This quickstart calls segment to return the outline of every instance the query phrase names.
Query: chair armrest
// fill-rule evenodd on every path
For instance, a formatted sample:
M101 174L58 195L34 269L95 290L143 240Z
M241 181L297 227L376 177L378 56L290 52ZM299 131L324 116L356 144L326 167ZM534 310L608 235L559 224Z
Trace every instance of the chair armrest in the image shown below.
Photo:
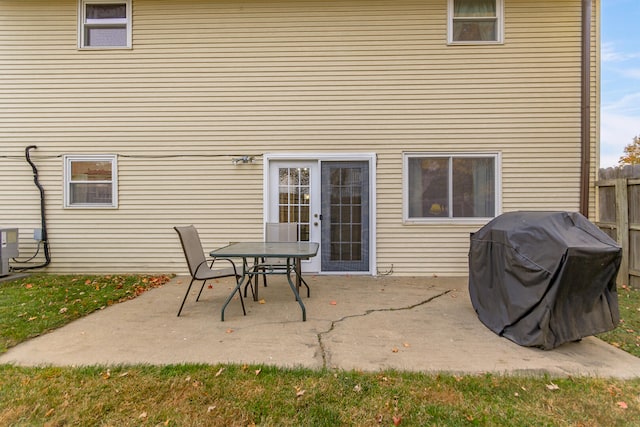
M212 268L215 262L219 260L220 261L228 261L232 266L234 273L236 277L240 277L240 275L238 274L236 266L232 259L228 258L224 258L214 257L213 258L209 258L208 261L211 261L210 268Z

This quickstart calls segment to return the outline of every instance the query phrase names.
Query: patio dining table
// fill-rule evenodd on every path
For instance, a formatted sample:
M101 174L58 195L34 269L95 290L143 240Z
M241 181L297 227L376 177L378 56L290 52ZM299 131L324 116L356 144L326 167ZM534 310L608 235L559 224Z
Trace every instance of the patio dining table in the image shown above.
M303 282L309 293L309 288L302 276L301 261L316 256L320 244L313 242L236 242L210 252L210 257L239 258L243 259L242 277L223 305L221 313L221 320L224 321L224 311L236 292L241 292L242 285L261 275L270 274L281 274L286 275L288 283L302 311L302 319L306 322L306 309L299 294L299 287ZM260 259L277 258L286 259L286 264L277 268L271 268L267 265L260 264ZM258 280L255 280L254 300L258 300ZM296 273L296 283L292 282L291 273Z

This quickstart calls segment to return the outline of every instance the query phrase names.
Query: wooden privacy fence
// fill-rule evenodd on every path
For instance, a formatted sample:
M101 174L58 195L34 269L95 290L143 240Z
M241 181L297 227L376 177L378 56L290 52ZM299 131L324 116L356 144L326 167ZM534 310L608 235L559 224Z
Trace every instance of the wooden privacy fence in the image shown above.
M629 285L640 289L640 166L620 169L609 169L600 171L600 179L596 182L599 204L599 215L596 225L621 245L622 249L622 261L617 281L618 285Z

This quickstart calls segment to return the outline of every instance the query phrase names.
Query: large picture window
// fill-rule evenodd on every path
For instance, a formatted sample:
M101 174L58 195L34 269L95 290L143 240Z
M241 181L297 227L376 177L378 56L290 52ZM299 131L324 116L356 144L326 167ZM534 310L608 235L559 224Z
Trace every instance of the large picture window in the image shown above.
M501 43L503 39L503 0L449 0L449 43Z
M80 48L131 48L131 0L79 0L79 11L78 15L79 19L79 44Z
M435 155L412 153L404 155L404 220L410 222L418 222L447 219L491 218L496 216L498 209L497 185L498 181L498 154L475 154Z
M112 155L79 156L67 155L64 159L65 191L65 207L94 208L117 208L117 170L116 157Z

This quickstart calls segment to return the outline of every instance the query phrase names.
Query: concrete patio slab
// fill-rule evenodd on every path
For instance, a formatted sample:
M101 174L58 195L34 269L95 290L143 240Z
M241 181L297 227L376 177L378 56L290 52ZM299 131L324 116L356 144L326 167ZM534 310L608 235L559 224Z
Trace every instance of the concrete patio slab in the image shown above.
M225 322L220 322L220 308L233 286L231 279L220 280L204 290L200 302L194 302L198 289L193 289L180 318L175 316L189 281L188 277L178 277L160 288L153 289L133 300L112 306L73 322L64 327L16 346L0 356L0 363L33 366L45 365L64 366L115 364L238 363L275 365L285 367L331 368L375 371L388 368L424 372L519 374L539 374L633 378L640 376L640 359L592 337L548 351L523 347L494 334L479 321L469 299L466 278L385 277L353 276L310 276L311 298L302 297L307 309L307 321L303 323L300 309L283 277L270 278L269 287L260 289L260 303L246 298L247 315L243 317L239 301L232 301L225 314Z

